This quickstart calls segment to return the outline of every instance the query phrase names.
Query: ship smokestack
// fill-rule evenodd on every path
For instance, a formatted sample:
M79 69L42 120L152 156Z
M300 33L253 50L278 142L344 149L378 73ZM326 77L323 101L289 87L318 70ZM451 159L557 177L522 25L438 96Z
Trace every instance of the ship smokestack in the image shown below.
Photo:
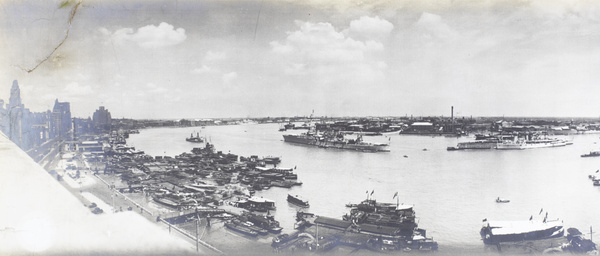
M451 106L451 131L454 133L455 132L454 121L453 106Z

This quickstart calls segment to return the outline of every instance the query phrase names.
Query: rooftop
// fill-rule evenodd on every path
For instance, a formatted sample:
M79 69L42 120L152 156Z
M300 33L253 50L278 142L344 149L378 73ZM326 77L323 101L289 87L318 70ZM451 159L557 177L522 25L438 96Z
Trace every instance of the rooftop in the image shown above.
M172 235L163 227L151 222L134 212L125 212L95 215L41 167L4 135L0 132L0 164L3 168L0 172L0 223L2 245L0 249L0 255L41 253L45 255L60 254L99 254L99 255L124 253L153 254L190 254L195 253L193 245Z

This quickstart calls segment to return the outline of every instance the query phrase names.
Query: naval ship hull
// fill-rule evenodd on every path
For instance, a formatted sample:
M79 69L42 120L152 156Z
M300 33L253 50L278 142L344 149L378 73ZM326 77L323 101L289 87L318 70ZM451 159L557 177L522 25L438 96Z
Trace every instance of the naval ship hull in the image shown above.
M316 146L323 148L330 148L350 150L372 152L389 152L389 144L379 144L362 142L354 143L349 143L346 141L333 141L318 137L314 136L296 135L283 135L285 142Z

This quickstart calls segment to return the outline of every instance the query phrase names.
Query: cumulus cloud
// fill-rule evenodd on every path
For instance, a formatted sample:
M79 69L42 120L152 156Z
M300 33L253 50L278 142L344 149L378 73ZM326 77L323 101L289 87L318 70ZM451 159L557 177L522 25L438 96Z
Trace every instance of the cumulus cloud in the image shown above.
M179 44L183 42L187 37L183 28L179 28L175 29L175 27L165 22L161 22L158 26L150 25L138 28L136 32L131 28L125 28L119 29L112 33L111 35L114 40L119 43L129 41L137 43L140 47L148 49L165 47ZM99 28L101 33L106 35L111 32L104 28Z
M196 68L192 70L191 71L192 74L203 74L207 73L216 72L217 70L206 65L202 65L200 68Z
M64 87L64 90L66 94L72 97L87 96L94 94L94 91L90 85L79 85L79 83L75 82L71 82Z
M444 40L449 40L453 39L457 37L457 32L456 32L442 20L441 16L431 13L423 12L421 16L415 26L422 31L423 35L432 38Z
M204 59L206 61L216 61L223 60L227 58L227 56L225 52L220 52L208 51Z
M376 40L380 40L384 39L389 36L394 27L392 23L384 19L382 19L377 16L373 18L373 17L364 16L357 20L351 21L349 30L348 31L349 35L356 38L369 39Z
M226 85L230 85L237 79L238 75L236 72L231 72L224 74L222 77L223 83Z
M271 48L274 53L280 55L286 64L284 70L286 74L291 75L311 74L322 83L367 82L372 82L383 75L382 71L387 66L383 60L384 44L379 39L388 35L393 27L390 23L377 17L373 18L362 18L351 22L349 30L339 31L330 23L317 23L297 21L298 30L290 32L284 40L270 42ZM359 34L360 38L350 36Z
M213 67L216 65L218 66L217 62L228 59L227 58L227 53L222 51L207 51L205 56L204 57L201 62L201 66L197 68L192 69L189 73L196 74L219 73L221 72L219 68Z
M169 90L163 87L158 86L153 83L147 83L146 86L148 88L148 92L150 93L159 94L163 94L169 92Z
M336 31L334 27L329 23L296 22L301 29L297 31L291 32L283 43L276 41L270 43L274 52L285 55L299 55L311 61L334 63L342 63L352 61L361 61L365 59L365 54L383 51L383 45L379 42L370 40L365 42L356 40L346 36L341 32Z

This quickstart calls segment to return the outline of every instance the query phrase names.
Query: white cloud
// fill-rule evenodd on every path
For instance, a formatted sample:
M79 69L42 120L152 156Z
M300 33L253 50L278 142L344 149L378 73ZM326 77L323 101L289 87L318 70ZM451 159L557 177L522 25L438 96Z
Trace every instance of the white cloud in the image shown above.
M163 87L158 86L153 83L147 83L146 86L148 88L148 92L150 93L159 94L164 94L169 92L169 90Z
M416 24L419 30L420 29L424 36L433 39L449 40L453 39L457 37L457 32L456 32L442 20L441 16L434 14L423 12L420 18Z
M386 25L378 27L373 24L384 24L388 22L377 18L358 19L354 24L353 34L359 35L365 40L359 40L339 31L330 23L316 23L296 21L298 30L289 33L284 40L270 42L271 48L274 53L280 56L285 63L284 73L290 75L308 75L314 79L316 83L323 84L369 83L384 77L382 72L387 66L383 60L384 44L367 34L382 36L390 32L391 28Z
M99 29L98 27L98 31L102 34L106 36L111 35L111 33L108 29L104 27L100 27Z
M76 82L72 82L68 84L67 84L64 89L65 94L71 97L86 96L88 96L94 94L94 91L90 85L78 85L80 84Z
M238 75L236 72L229 72L231 73L224 74L222 77L223 83L226 85L230 85L237 79Z
M160 26L149 25L138 28L136 32L131 28L123 28L115 31L112 36L115 41L119 43L127 41L131 41L137 43L140 47L148 49L165 47L168 46L176 45L183 42L187 37L183 28L179 28L175 29L173 25L163 22L158 25ZM100 32L104 34L111 33L105 29L100 28Z
M270 44L272 48L273 52L280 54L288 54L292 52L293 52L294 49L292 45L284 44L277 42L279 41L274 41L270 43Z
M292 75L300 75L305 73L306 69L306 65L301 63L290 63L284 70L285 74Z
M202 74L214 72L217 72L217 70L206 65L202 65L200 68L196 68L190 71L193 74Z
M227 56L225 52L218 52L208 51L204 59L206 61L216 61L223 60L227 58Z
M356 38L361 38L375 40L381 40L388 37L395 26L390 22L377 16L373 18L368 16L364 16L359 19L351 21L349 30L348 31L349 35Z
M361 61L365 59L365 54L372 52L379 52L383 50L383 44L373 41L362 42L346 36L342 32L337 32L333 26L329 23L316 23L307 22L303 23L296 23L300 25L300 30L290 33L283 44L277 41L270 43L274 52L285 55L297 55L309 61L316 61L321 63L325 62L329 63L343 63L355 61Z

